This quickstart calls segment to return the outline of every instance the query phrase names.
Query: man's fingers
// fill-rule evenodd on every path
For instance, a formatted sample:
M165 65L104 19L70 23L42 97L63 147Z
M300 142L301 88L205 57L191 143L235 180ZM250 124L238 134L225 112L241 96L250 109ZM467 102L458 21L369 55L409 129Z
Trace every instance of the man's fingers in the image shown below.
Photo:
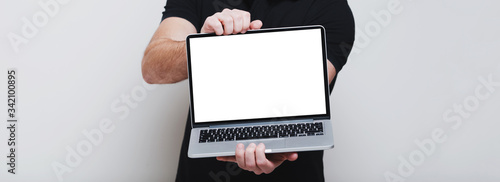
M211 24L211 26L214 31L217 35L222 35L224 32L223 26L217 17L212 17Z
M255 20L251 22L250 25L250 30L255 30L260 29L263 25L262 21L260 20Z
M245 160L245 149L243 144L239 143L236 148L235 155L236 162L237 162L239 167L243 169L246 169Z
M248 169L254 171L252 170L256 167L255 162L255 151L256 145L253 143L252 143L248 145L246 150L245 151L245 164Z
M275 166L266 158L265 151L265 145L262 143L261 143L257 146L256 151L256 161L258 168L260 168L261 169L263 173L269 174L270 173L274 170L276 166Z
M236 11L232 11L231 14L233 21L233 34L236 34L241 32L243 27L243 14L239 12Z
M262 28L262 21L258 20L251 22L251 17L250 13L245 11L235 9L233 10L225 9L221 12L218 12L211 16L206 19L200 33L214 33L218 35L225 35L241 33L245 33L249 30L254 30Z
M243 12L243 22L242 29L241 33L246 33L248 30L250 26L250 13L246 12Z
M252 144L249 144L245 152L245 164L247 168L247 170L253 171L256 174L261 174L262 172L258 167L256 163L255 156L255 152L256 146L254 143L250 143Z
M218 13L214 14L218 19L223 26L224 28L224 35L228 35L232 33L233 31L233 19L228 9L224 9L222 13Z
M208 17L205 21L204 26L201 33L211 33L215 32L218 35L222 35L224 32L224 30L221 23L217 17L215 16L217 15L215 15Z
M292 153L287 153L287 160L292 161L294 161L298 159L298 153L294 152Z
M217 157L217 160L222 161L232 162L236 162L240 168L246 170L251 171L258 175L264 173L269 174L285 160L295 161L298 157L298 153L295 152L291 153L287 153L271 154L268 156L266 156L265 151L265 145L261 142L258 146L253 143L249 144L246 150L243 144L239 143L236 147L235 156L227 156Z

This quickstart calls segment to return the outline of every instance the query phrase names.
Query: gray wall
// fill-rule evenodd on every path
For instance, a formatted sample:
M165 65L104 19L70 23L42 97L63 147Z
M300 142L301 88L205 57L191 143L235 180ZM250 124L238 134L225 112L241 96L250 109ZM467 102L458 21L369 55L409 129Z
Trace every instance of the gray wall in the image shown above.
M391 181L396 178L411 181L498 181L500 166L500 134L496 130L500 127L498 110L500 105L500 35L498 1L428 0L372 1L350 0L350 4L356 19L357 39L348 63L341 72L331 98L336 147L325 153L325 169L327 181ZM174 181L180 145L188 107L187 82L170 85L149 86L143 83L140 71L140 63L144 49L159 23L165 0L139 1L74 1L33 0L29 1L9 1L0 7L1 30L0 55L2 69L13 68L18 69L18 115L16 176L6 173L8 165L0 165L0 181L57 181L57 170L64 181ZM39 2L57 2L53 12L46 12ZM20 46L12 46L8 38L16 35L23 37ZM5 128L0 130L0 140L6 141L8 134ZM7 154L7 142L1 142L0 153ZM1 94L6 95L6 85L2 83ZM2 110L0 118L7 118L6 112ZM1 96L1 103L7 103L6 96ZM0 81L6 83L5 71ZM39 18L33 26L33 16ZM24 26L32 29L23 33Z

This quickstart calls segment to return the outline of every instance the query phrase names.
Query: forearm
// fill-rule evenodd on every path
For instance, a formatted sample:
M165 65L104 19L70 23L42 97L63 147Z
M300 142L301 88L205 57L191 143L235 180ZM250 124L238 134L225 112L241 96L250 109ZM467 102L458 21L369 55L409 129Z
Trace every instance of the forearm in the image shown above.
M336 75L336 70L332 63L328 60L327 61L327 66L328 74L328 78L329 84L331 84L333 80Z
M156 84L175 83L187 79L186 47L185 41L175 41L171 39L165 38L153 40L146 49L142 63L142 72L144 80L148 83L152 84Z

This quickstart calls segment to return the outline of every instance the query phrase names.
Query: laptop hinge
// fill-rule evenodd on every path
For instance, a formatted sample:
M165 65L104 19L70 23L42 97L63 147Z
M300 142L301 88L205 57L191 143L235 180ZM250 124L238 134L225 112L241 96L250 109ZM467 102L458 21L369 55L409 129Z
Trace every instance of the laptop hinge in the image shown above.
M274 121L256 122L247 123L229 124L210 125L207 127L212 128L220 128L237 127L253 126L266 125L280 124L297 123L301 123L314 122L314 120L312 119L301 119L299 120L290 120Z

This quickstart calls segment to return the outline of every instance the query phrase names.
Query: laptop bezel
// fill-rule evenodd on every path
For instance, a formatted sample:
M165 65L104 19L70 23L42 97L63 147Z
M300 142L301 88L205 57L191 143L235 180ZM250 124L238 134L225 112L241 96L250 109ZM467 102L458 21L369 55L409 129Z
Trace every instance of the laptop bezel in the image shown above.
M199 38L204 37L212 37L221 36L213 33L209 34L191 34L186 37L187 70L188 70L188 83L190 95L189 97L190 107L190 115L191 121L193 128L205 127L219 125L226 125L247 123L262 122L267 122L289 120L296 120L311 119L315 120L320 119L330 119L329 89L327 63L326 40L326 36L324 27L320 25L313 25L309 26L289 27L277 28L273 28L247 31L245 34L238 34L222 35L225 36L242 36L250 34L255 34L272 32L289 31L299 30L316 29L321 29L322 51L324 79L324 89L326 110L325 114L308 115L292 116L276 117L266 118L242 119L234 120L214 121L197 123L195 121L195 115L193 93L193 82L191 72L190 40L191 39Z

